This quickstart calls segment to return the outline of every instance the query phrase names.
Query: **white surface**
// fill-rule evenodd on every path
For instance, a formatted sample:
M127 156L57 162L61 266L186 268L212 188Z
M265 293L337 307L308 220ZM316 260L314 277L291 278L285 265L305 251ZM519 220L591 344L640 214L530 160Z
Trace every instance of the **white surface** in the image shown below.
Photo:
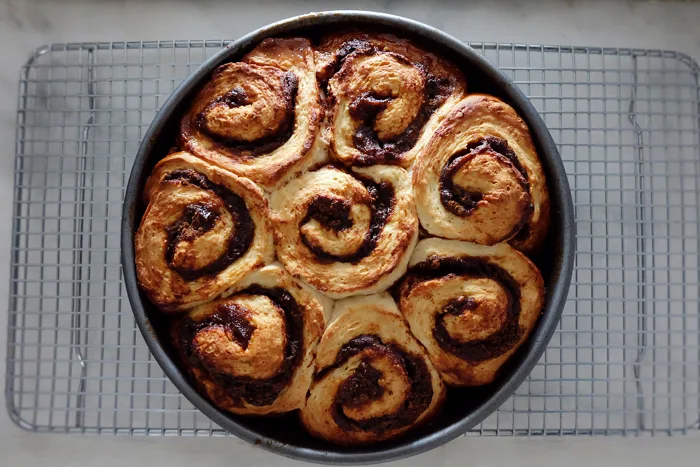
M77 1L51 2L0 0L0 199L4 201L0 206L0 328L6 323L10 242L16 96L19 68L34 47L51 42L110 40L233 38L270 22L300 13L348 7L395 13L425 22L463 39L488 41L610 46L674 49L700 59L700 3L694 2L500 1L463 1L436 5L432 2L354 2L346 4L330 2L300 2L296 5L261 0L246 2L99 2ZM10 466L133 466L166 464L170 467L188 466L300 465L234 439L130 438L38 435L20 431L3 412L0 416L0 464ZM700 436L683 438L556 438L536 439L496 438L461 438L423 455L404 461L402 465L447 465L459 463L474 466L614 465L618 466L671 465L696 465L700 456ZM0 373L4 374L5 332L0 332Z

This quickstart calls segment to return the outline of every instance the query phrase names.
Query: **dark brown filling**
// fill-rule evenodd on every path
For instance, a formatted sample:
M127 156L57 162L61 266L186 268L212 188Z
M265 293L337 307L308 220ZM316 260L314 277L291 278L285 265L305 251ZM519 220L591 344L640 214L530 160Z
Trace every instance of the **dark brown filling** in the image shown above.
M323 69L319 71L318 76L321 83L321 87L326 90L328 81L333 75L339 71L346 57L355 52L367 52L373 50L374 48L368 41L357 39L346 41L336 52L332 61L325 65Z
M399 162L403 154L412 149L420 136L423 127L433 113L442 105L456 86L449 78L440 78L427 74L424 101L415 119L400 135L388 141L380 141L374 128L374 122L377 115L387 107L394 98L369 93L365 93L350 104L349 111L352 117L361 121L361 123L353 136L353 143L362 156L359 160L355 161L356 165L365 166L377 164L394 164ZM420 67L419 63L414 65Z
M300 364L303 354L303 320L302 313L295 299L283 288L265 288L258 285L254 285L238 293L267 296L275 305L277 310L285 321L287 339L284 360L275 376L263 379L257 379L245 376L237 376L223 373L213 364L207 363L194 343L195 336L203 329L220 326L231 333L240 345L239 339L245 340L246 347L254 329L250 319L250 311L235 305L220 306L216 312L200 321L185 318L180 327L179 344L185 357L191 364L205 372L223 394L237 405L242 405L243 401L255 406L266 406L272 404L277 398L280 392L289 385L295 370Z
M526 220L518 231L518 232L512 239L512 241L520 242L523 241L527 240L527 239L530 235L531 231L530 226L527 222L527 218ZM534 210L534 206L531 210L532 211Z
M336 396L337 403L342 406L354 408L358 408L380 398L384 393L384 387L380 385L379 381L383 375L382 372L372 367L368 360L363 360L353 374L344 381L340 386Z
M448 315L458 316L462 315L465 311L469 311L477 309L479 304L474 298L470 297L461 296L453 300L445 306L444 310L444 314Z
M312 219L317 220L320 224L327 228L338 232L352 227L353 222L350 216L351 205L349 201L341 199L320 195L312 200L307 209L307 213L301 223L302 226Z
M470 215L483 197L483 193L468 190L454 184L453 177L475 155L488 152L513 167L518 177L518 181L525 192L529 193L529 185L527 173L522 166L518 158L505 140L492 136L487 136L483 139L470 144L464 149L451 157L440 173L439 186L441 201L447 210L460 217L465 217ZM529 218L529 209L526 213Z
M232 217L235 227L227 240L225 252L218 258L209 264L199 269L185 268L173 265L173 260L176 247L179 242L190 242L212 228L220 214L213 208L205 203L187 205L183 211L182 217L166 228L167 233L166 260L170 268L174 270L186 281L192 281L204 276L214 275L223 270L247 252L254 238L254 225L246 205L242 198L225 187L221 185L214 184L203 175L192 169L181 169L168 173L162 180L166 182L173 182L197 187L211 192L221 199L226 209Z
M362 120L374 119L378 113L384 110L393 99L392 97L379 97L370 93L365 93L360 97L358 98L350 104L349 109L350 114L355 118Z
M222 102L226 104L229 108L233 108L241 106L250 105L252 102L244 89L240 87L236 87L231 90L227 93L218 98L213 102Z
M168 261L171 262L174 254L174 250L177 242L182 241L191 241L206 232L212 229L216 221L221 216L216 205L208 203L202 203L198 204L188 204L184 209L181 218L173 224L166 228L169 237L177 240L174 242L169 242L166 254Z
M354 253L343 255L336 255L326 252L322 247L311 242L304 234L300 234L302 243L321 261L330 262L336 262L357 263L370 254L376 247L379 238L394 209L395 198L393 186L385 182L376 183L371 179L354 174L355 178L363 184L370 195L370 201L371 217L369 226L362 244ZM343 230L352 226L352 220L350 216L350 202L330 198L322 195L313 200L310 204L306 215L300 224L302 225L312 218L316 219L325 226L337 231Z
M405 373L411 383L411 389L402 406L397 412L363 420L354 420L345 415L343 407L358 408L380 398L386 392L379 382L383 374L371 365L370 357L364 358L358 367L339 387L335 395L332 406L332 417L340 429L349 430L357 429L379 433L412 425L429 407L433 397L433 391L429 370L423 360L406 352L397 345L383 343L377 335L360 335L351 340L342 347L337 356L335 362L317 375L315 379L321 379L329 372L343 365L353 356L367 350L391 358Z
M454 184L453 177L471 158L473 154L471 151L468 153L460 153L452 157L443 168L440 175L439 188L440 196L442 204L449 212L461 217L465 217L471 214L483 197L483 193L466 189Z
M471 297L461 297L449 303L437 317L433 330L433 336L442 349L466 361L478 362L491 359L503 354L519 341L523 331L519 325L520 309L520 285L507 271L483 258L473 257L441 257L435 256L413 266L406 280L412 283L448 276L467 276L471 278L487 278L499 282L506 295L505 320L498 331L484 339L461 342L450 336L445 327L445 316L450 315L459 315L466 311L476 309L478 302Z
M468 145L465 149L452 156L441 172L439 182L439 189L441 201L444 207L453 214L462 217L467 217L474 211L483 197L483 193L469 190L454 184L453 177L475 155L488 152L513 167L522 188L529 196L530 190L527 173L512 149L505 140L492 136L486 136L484 139ZM526 231L523 238L527 237L529 229L525 229L534 209L531 202L523 212L520 218L506 238L511 237L517 231L516 238L521 237L521 232Z
M253 157L273 151L285 143L291 136L294 130L295 102L298 86L298 79L294 73L288 71L282 79L281 83L286 114L274 133L252 142L242 141L216 134L208 127L206 115L215 106L224 104L231 108L248 105L252 103L244 89L237 87L218 97L206 106L202 112L195 116L194 125L201 131L205 133L221 147L234 151L241 157Z
M256 328L251 321L251 314L249 310L239 305L232 303L225 303L218 306L215 312L207 317L205 326L198 327L197 331L206 328L221 326L242 348L247 349L251 337ZM196 324L204 323L202 322Z

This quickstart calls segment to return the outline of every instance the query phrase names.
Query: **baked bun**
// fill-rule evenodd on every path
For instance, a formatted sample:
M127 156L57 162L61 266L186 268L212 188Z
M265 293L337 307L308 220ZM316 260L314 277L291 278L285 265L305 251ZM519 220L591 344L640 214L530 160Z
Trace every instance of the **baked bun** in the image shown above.
M179 152L167 156L157 164L147 182L143 197L147 206L135 237L136 272L140 287L161 311L170 312L185 310L214 299L241 280L245 275L262 267L274 259L274 250L267 202L261 190L249 180L237 176L184 152Z
M411 331L424 346L446 383L456 386L474 386L492 383L499 369L527 338L538 320L544 301L544 285L542 277L535 265L524 255L507 244L488 246L471 243L431 238L419 242L410 261L409 271L399 287L399 307L409 323Z
M291 411L303 406L312 377L317 345L325 327L325 315L330 302L294 279L278 264L272 264L248 276L230 291L230 295L195 308L173 326L173 343L182 356L182 363L202 392L219 408L236 414L261 415Z
M271 206L277 255L288 271L330 298L338 299L359 294L369 294L384 290L393 284L405 271L408 260L417 240L418 224L411 192L410 178L406 171L398 167L377 165L370 167L345 170L330 165L313 172L307 172L271 195Z
M449 110L464 94L466 86L464 77L454 65L438 56L422 49L406 39L401 39L389 34L357 33L330 34L322 39L316 51L316 63L319 79L325 84L331 110L328 116L332 154L341 164L365 166L377 164L390 164L409 167L437 125Z
M319 344L316 363L316 374L300 418L304 425L314 435L335 443L348 445L365 444L393 438L430 419L439 408L445 397L445 387L422 347L410 333L406 324L390 295L384 293L375 295L350 298L336 302L330 323Z
M190 108L181 121L180 144L195 155L232 172L255 181L267 190L272 190L289 178L326 160L327 152L319 131L323 112L314 67L313 52L310 41L303 38L278 38L265 40L239 62L226 63L215 70L210 80L195 97Z
M421 224L430 234L445 238L469 241L488 245L509 241L517 248L528 253L536 251L544 240L549 223L549 200L544 173L527 127L523 121L510 106L492 96L473 94L465 98L453 108L434 133L417 159L413 172L413 183L417 209Z

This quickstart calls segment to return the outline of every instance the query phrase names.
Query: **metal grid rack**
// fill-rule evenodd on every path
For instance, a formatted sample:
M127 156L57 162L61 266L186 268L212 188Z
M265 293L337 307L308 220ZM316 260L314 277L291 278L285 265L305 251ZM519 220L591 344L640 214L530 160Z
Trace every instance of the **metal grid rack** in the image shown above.
M508 74L530 97L551 130L565 164L575 199L578 230L576 271L561 323L540 363L512 398L470 434L517 435L698 433L700 418L700 319L698 289L700 182L700 70L693 60L676 52L477 43L471 45ZM195 67L222 47L226 41L170 41L53 45L38 49L21 71L18 110L6 397L12 418L22 427L33 431L157 435L219 435L226 434L191 406L165 377L136 329L121 280L119 241L121 205L128 174L144 132L164 100Z

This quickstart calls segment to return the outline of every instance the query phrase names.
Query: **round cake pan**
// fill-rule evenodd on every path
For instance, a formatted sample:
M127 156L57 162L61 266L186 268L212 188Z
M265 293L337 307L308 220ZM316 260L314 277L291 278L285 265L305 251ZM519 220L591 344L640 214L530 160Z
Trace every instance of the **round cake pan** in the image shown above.
M394 460L424 452L453 439L481 422L504 402L525 379L542 355L558 323L567 295L574 261L575 227L572 199L564 168L554 142L538 113L518 87L494 66L462 42L434 28L412 20L385 14L355 11L339 11L308 14L288 19L259 29L233 42L203 64L179 86L162 107L147 132L134 162L124 200L122 226L122 262L126 287L135 318L147 344L165 373L190 402L218 425L244 440L281 455L312 462L342 464L362 464ZM156 162L165 156L173 145L179 120L195 91L208 80L213 70L223 63L238 59L265 38L294 35L317 37L324 32L343 28L365 28L380 32L389 32L415 40L458 64L466 76L469 92L485 92L499 97L511 105L529 126L546 174L551 201L552 224L545 250L536 261L544 276L546 287L546 303L541 317L531 336L501 371L497 381L487 386L469 389L451 389L445 408L432 422L396 440L357 448L340 447L312 438L298 424L295 414L272 418L255 418L235 416L218 409L197 392L173 359L167 335L158 313L138 287L134 259L134 235L144 210L140 197L146 179Z

